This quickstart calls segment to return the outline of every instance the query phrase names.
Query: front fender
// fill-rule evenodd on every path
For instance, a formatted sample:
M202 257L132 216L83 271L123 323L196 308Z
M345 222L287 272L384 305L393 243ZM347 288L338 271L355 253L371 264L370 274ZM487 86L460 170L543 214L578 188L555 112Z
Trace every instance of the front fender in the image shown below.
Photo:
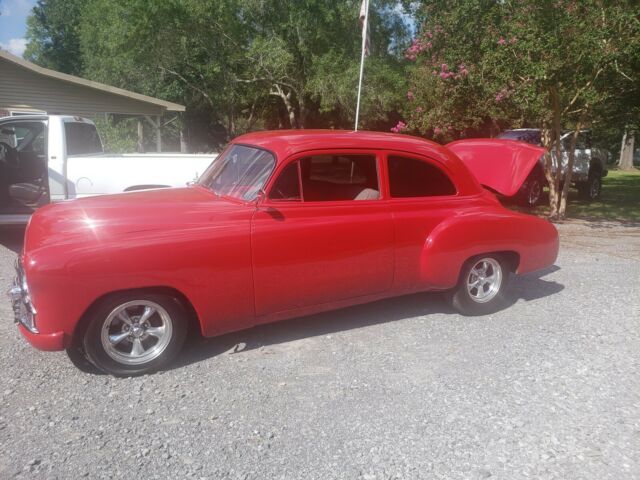
M421 259L421 276L424 283L435 289L451 289L457 284L461 269L465 261L476 255L492 252L514 252L519 258L515 273L525 273L541 269L551 265L556 261L559 245L558 233L554 226L546 220L505 210L493 210L471 211L447 219L436 227L426 240Z

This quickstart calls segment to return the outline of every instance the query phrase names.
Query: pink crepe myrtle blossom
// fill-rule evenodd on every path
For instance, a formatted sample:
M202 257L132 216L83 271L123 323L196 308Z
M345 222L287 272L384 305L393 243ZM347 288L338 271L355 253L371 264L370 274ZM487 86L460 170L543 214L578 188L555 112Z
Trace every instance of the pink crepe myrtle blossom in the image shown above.
M435 127L434 130L434 135L440 135L442 133L442 129L438 127Z
M406 130L407 126L403 121L398 121L397 125L391 128L391 132L395 133L399 133L405 130Z
M505 45L507 43L505 39L502 37L500 37L500 38L497 42L498 45Z
M421 39L415 38L412 42L411 46L405 51L405 57L409 60L416 60L418 54L427 49L432 48L432 42L423 43Z
M496 95L495 98L495 102L498 103L507 98L511 95L511 92L505 87L506 88L502 88Z

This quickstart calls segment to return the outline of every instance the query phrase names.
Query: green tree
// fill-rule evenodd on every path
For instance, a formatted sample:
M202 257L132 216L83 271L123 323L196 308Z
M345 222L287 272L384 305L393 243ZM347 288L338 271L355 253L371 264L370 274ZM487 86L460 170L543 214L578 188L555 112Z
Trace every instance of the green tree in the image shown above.
M638 20L639 8L636 2L624 1L614 3L597 0L546 0L514 2L498 2L487 0L436 0L425 5L421 13L423 20L421 34L407 52L408 59L416 62L411 75L406 112L409 127L444 140L485 131L495 132L506 126L533 126L543 128L543 142L548 151L555 149L559 158L561 128L571 127L574 131L562 190L560 169L554 168L551 154L545 154L545 172L550 188L551 217L564 217L573 163L573 149L579 129L602 120L605 111L614 105L623 110L631 108L624 101L630 98L639 81L636 59L638 54L640 35Z
M80 47L79 31L84 0L38 0L27 20L27 35L28 43L25 51L24 58L45 67L66 73L77 75L83 71L83 65Z
M189 132L207 132L207 143L222 144L238 134L257 128L352 127L355 107L361 39L358 17L360 0L350 0L337 3L331 0L137 0L85 0L73 15L74 34L80 49L62 46L60 51L79 59L84 77L187 105L186 121ZM399 60L408 39L408 26L395 7L395 0L377 0L371 10L372 54L366 61L362 115L364 128L389 128L398 118L406 80L405 64ZM29 48L34 61L43 65L54 55L41 53L51 42L50 26L55 24L58 12L52 6L64 4L64 0L42 0L33 16Z

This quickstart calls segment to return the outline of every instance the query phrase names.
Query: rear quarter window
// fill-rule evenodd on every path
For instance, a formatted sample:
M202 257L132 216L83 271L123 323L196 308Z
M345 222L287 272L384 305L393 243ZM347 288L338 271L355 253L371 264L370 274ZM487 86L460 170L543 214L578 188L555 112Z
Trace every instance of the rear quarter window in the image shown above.
M390 193L392 198L406 198L423 197L446 196L455 195L457 190L450 178L439 168L427 162L418 159L400 156L388 156L389 181Z

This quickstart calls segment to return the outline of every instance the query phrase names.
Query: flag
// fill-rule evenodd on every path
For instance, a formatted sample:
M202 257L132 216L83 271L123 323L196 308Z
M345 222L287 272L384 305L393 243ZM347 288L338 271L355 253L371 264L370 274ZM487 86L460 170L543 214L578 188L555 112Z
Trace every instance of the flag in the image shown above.
M359 18L362 30L363 41L364 55L367 56L370 54L370 31L368 23L368 4L370 0L363 0L361 6Z

